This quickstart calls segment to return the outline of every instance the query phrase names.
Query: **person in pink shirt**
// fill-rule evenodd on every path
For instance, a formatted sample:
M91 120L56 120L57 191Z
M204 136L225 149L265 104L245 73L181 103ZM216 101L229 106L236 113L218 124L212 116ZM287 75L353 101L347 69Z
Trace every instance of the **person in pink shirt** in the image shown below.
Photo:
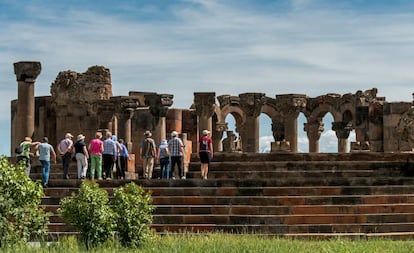
M95 178L95 170L96 168L97 176L98 180L102 180L102 157L103 147L102 134L101 132L96 132L95 137L95 138L91 140L88 146L91 162L90 175L92 180L96 179Z

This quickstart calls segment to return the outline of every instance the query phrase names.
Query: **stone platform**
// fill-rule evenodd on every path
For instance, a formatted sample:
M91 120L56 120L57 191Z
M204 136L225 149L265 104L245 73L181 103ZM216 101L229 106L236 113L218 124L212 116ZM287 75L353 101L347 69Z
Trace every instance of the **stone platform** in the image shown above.
M154 213L153 227L158 233L187 231L198 232L216 231L235 233L251 233L298 238L330 238L336 236L344 236L352 238L379 237L406 239L414 237L414 177L411 177L414 166L412 162L413 155L409 153L361 153L339 154L264 154L240 153L216 154L210 166L209 180L201 180L197 158L193 157L186 180L149 180L139 179L134 181L152 193L154 203L157 207ZM42 204L48 211L55 212L59 206L59 200L78 190L81 180L75 179L63 180L60 165L53 165L49 187L45 189L46 196L42 199ZM54 213L49 226L51 238L77 233L74 228L63 223L63 219ZM132 180L104 180L97 183L111 194L114 187L124 185ZM38 165L33 167L31 177L35 179L40 177ZM71 178L76 178L76 170L74 162L71 166Z

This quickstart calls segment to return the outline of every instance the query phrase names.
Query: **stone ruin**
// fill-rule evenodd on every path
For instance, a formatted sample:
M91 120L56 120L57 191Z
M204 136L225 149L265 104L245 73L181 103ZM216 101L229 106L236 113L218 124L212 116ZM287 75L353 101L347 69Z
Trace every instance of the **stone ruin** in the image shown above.
M168 133L174 130L178 131L185 142L188 157L197 150L194 143L198 143L199 133L204 129L211 130L215 151L220 152L259 152L259 116L263 113L270 117L274 141L271 145L271 152L298 152L298 117L301 112L306 118L304 126L309 142L309 152L319 152L319 138L325 127L322 120L327 113L331 113L334 119L331 128L335 132L338 139L338 152L348 152L349 132L355 129L356 141L352 143L350 152L391 152L412 151L414 147L413 125L414 121L414 110L411 102L387 102L384 97L377 97L377 88L350 94L327 94L312 98L302 94L285 94L268 97L262 93L244 93L237 96L229 95L216 96L215 92L194 92L194 104L187 109L173 108L173 94L161 94L149 92L130 91L127 96L113 96L110 70L102 66L92 66L84 73L69 71L60 72L51 86L50 96L34 97L34 83L41 70L41 62L15 62L14 67L18 85L18 99L11 101L11 151L26 136L31 136L35 141L46 135L55 146L67 131L75 135L81 133L87 137L86 141L93 137L96 131L111 131L119 137L124 139L131 153L138 153L138 146L146 130L151 130L157 143L168 138ZM225 119L230 113L235 119L237 136L229 130ZM227 138L222 138L227 131Z

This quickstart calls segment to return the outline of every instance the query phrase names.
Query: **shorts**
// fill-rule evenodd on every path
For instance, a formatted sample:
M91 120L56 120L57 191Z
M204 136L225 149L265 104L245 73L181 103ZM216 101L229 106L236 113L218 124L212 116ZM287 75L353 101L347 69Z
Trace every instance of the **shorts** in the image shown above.
M210 163L211 159L211 157L210 152L199 152L200 162L203 163Z

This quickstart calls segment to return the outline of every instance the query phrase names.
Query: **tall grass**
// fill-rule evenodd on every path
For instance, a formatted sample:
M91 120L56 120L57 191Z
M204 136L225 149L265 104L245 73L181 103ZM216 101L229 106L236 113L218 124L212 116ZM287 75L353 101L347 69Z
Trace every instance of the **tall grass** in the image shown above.
M55 243L39 245L18 245L8 248L0 249L0 252L22 252L26 253L33 252L65 253L88 252L105 253L114 252L118 253L129 252L158 253L158 252L169 253L225 253L229 252L233 253L259 253L263 252L298 253L348 253L352 252L363 253L403 253L414 252L414 245L413 241L406 241L381 239L361 239L353 240L340 238L328 240L298 240L268 237L264 237L257 235L241 235L218 233L213 233L209 234L169 234L155 238L154 241L148 243L137 249L132 249L124 248L119 244L110 244L97 248L87 250L73 237L62 238L59 242Z

